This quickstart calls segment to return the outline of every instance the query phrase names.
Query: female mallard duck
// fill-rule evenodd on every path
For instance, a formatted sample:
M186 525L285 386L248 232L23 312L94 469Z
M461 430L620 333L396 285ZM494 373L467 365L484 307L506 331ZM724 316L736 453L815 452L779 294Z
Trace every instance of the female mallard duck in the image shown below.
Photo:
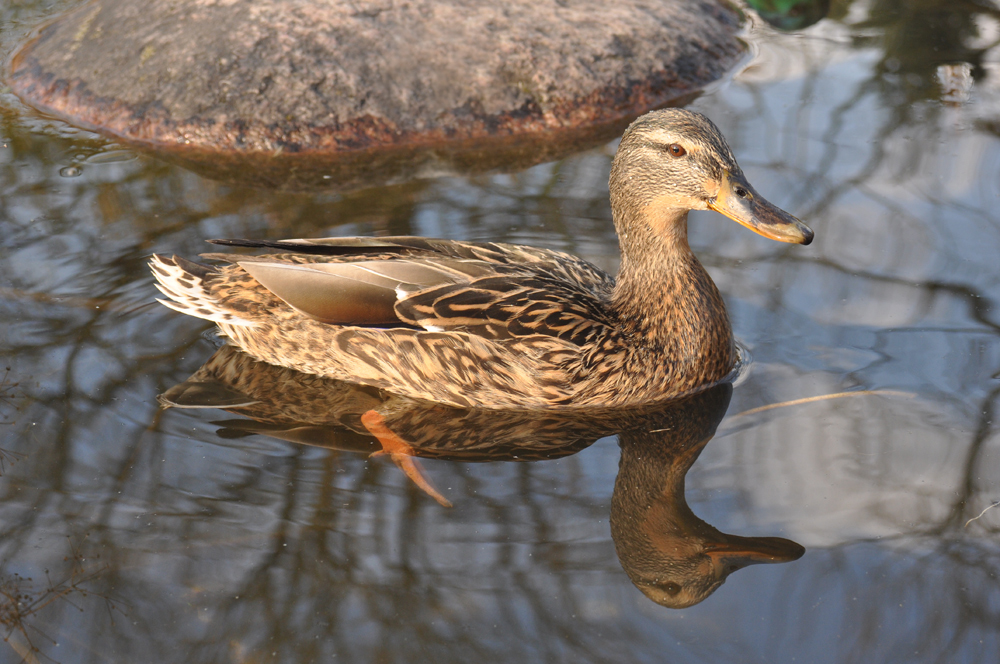
M155 255L150 263L168 307L218 323L221 332L253 357L269 363L459 407L516 408L636 405L666 399L723 379L734 367L736 355L730 323L719 290L687 245L687 213L694 209L713 209L769 238L808 245L814 233L798 220L760 197L747 181L719 130L703 115L680 109L664 109L641 116L625 131L613 163L610 178L611 208L623 258L617 279L585 261L562 252L500 243L474 243L406 237L317 239L280 241L214 241L233 246L266 247L290 252L256 257L222 254L204 256L229 263L215 268L174 257Z

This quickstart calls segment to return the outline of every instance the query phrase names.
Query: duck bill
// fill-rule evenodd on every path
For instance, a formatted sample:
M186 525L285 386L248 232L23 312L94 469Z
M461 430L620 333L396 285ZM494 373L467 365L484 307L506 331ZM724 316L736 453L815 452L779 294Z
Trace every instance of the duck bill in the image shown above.
M771 563L782 563L796 560L804 554L805 548L793 541L776 537L743 537L732 535L723 535L722 541L706 543L704 551L717 566L728 565L738 569L752 564Z
M707 203L709 208L722 214L761 235L777 241L807 245L812 241L814 235L812 230L795 217L775 206L757 194L741 173L733 174L726 172L722 179L719 192L715 199ZM737 195L736 191L742 191L746 196Z

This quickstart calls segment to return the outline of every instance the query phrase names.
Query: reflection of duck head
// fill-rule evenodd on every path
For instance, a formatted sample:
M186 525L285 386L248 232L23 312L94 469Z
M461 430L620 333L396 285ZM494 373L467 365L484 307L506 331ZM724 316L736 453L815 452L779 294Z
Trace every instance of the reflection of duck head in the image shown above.
M721 532L695 516L684 499L684 482L686 474L714 433L728 406L732 387L725 383L693 396L662 412L651 428L623 431L619 436L622 455L614 490L611 515L611 530L620 562L633 583L648 597L661 605L673 608L685 608L701 602L716 590L732 572L752 564L786 562L798 559L804 552L803 547L787 539L772 537L742 537Z
M611 530L621 564L635 585L657 603L678 609L703 601L735 570L753 563L793 561L803 554L802 547L784 538L727 536L696 517L684 501L684 477L724 416L733 389L727 382L683 399L639 409L583 409L572 411L530 411L462 410L385 394L372 388L352 385L261 363L230 346L223 346L198 372L160 397L163 405L188 408L223 408L251 418L222 421L226 438L260 433L292 442L365 453L385 450L416 483L443 504L448 504L421 475L411 455L464 461L539 460L575 454L603 436L618 434L622 455L612 501ZM387 450L385 432L403 444L404 450Z

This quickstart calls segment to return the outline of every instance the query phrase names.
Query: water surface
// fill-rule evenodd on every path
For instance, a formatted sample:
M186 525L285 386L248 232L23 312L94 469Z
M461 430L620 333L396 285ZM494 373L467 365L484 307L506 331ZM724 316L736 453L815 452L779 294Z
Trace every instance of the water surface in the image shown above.
M217 662L221 661L522 662L993 662L1000 645L1000 506L1000 444L995 419L1000 383L1000 260L1000 11L987 2L834 1L829 18L800 32L783 34L758 21L747 32L754 51L742 68L690 104L720 125L750 181L764 196L806 221L817 233L809 248L771 243L713 213L692 213L691 243L726 297L737 336L753 355L753 368L732 393L727 415L686 476L686 503L699 520L726 534L793 539L807 549L799 561L742 568L702 602L681 611L655 604L632 582L612 534L613 497L624 435L567 436L567 448L543 461L423 458L426 475L455 506L443 509L385 457L367 458L368 449L345 433L333 449L233 428L238 416L215 410L160 410L157 398L209 361L218 346L206 324L158 306L145 260L153 252L196 255L207 237L277 238L382 233L530 243L577 253L612 271L619 260L606 193L614 143L512 174L442 175L350 192L288 193L213 180L32 112L7 93L0 94L0 599L23 593L19 615L0 609L10 642L0 645L0 660ZM0 7L0 54L6 56L28 31L72 2L24 2ZM759 407L846 392L857 394L746 413Z

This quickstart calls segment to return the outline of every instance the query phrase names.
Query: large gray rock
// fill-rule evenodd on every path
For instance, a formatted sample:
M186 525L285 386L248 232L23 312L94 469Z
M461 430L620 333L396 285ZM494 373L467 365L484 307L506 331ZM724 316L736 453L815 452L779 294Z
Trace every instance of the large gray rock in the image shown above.
M737 37L739 13L723 0L349 0L96 0L52 22L14 57L8 82L30 104L79 124L91 126L132 142L157 146L197 146L221 152L338 151L538 133L618 121L697 90L729 69L743 51Z

